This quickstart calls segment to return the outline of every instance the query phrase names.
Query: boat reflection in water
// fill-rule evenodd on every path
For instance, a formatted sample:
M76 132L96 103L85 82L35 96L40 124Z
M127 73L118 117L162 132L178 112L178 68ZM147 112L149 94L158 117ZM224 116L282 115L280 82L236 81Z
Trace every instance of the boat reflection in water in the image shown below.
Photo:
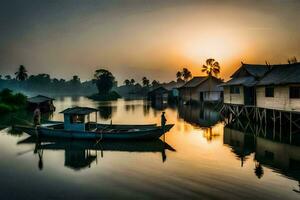
M255 162L254 171L255 175L259 178L262 178L264 174L264 167L270 168L275 172L279 173L285 176L290 179L296 180L300 183L300 146L281 142L277 140L273 139L273 137L268 137L269 134L266 133L256 134L249 130L257 130L256 125L251 124L252 128L245 128L247 124L240 121L239 122L228 124L224 127L224 135L223 142L231 148L233 153L241 160L241 167L246 162L248 157L253 153ZM300 192L299 188L293 190L296 192Z
M40 170L44 169L43 168L43 151L54 151L61 150L65 152L65 166L74 170L79 170L91 167L91 164L96 161L97 164L98 152L103 157L105 151L135 152L146 153L161 153L162 157L162 162L165 162L167 158L166 151L167 150L175 152L176 150L166 143L159 139L150 141L102 141L98 142L86 140L67 140L47 138L37 138L32 136L18 142L19 145L24 144L31 144L35 145L34 149L34 153L39 155L39 161L38 165Z

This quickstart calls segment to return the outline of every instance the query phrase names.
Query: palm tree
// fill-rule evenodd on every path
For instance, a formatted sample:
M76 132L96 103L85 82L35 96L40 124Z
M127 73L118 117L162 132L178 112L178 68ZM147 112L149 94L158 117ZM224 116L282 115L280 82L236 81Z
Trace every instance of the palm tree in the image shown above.
M218 76L220 72L220 67L219 62L215 61L215 59L210 58L206 60L206 65L203 65L202 70L202 72L207 72L205 73L209 76L213 76L212 75Z
M22 65L20 65L18 71L15 73L16 77L17 80L22 81L26 80L28 77L27 71L25 67Z
M148 80L145 76L144 78L143 76L142 81L144 87L148 87L150 83L149 78Z
M192 74L187 68L183 68L182 75L186 83L190 78L192 78Z
M177 80L181 79L182 75L182 72L178 71L176 74L176 76Z

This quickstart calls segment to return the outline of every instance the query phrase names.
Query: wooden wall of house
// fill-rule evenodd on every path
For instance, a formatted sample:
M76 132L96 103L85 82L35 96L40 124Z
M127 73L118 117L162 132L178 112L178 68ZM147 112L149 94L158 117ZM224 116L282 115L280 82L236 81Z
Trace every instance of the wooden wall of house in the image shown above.
M204 101L217 101L221 100L221 92L219 91L211 91L209 92L204 92Z
M289 86L276 86L274 89L274 97L265 97L265 86L261 86L256 88L257 102L257 107L272 109L282 110L293 111L300 111L300 99L291 99L289 96Z
M230 87L226 86L228 87L224 87L224 103L231 104L245 105L244 104L244 88L241 86L239 86L240 90L240 93L238 94L231 94L230 91Z
M217 86L221 83L213 79L208 79L208 80L204 82L198 86L193 88L189 88L185 89L185 91L181 93L182 94L182 99L186 101L190 100L199 101L200 101L200 92L204 92L208 94L205 100L208 101L216 101L220 99L221 95L221 92L224 90L220 87ZM211 92L208 92L209 91Z

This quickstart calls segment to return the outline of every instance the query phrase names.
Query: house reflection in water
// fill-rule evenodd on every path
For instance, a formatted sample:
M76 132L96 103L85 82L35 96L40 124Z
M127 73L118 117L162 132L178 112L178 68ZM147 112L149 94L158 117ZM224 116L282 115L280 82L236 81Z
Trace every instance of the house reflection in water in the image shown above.
M187 122L193 125L198 126L202 128L209 128L215 125L222 120L221 119L219 112L210 107L206 106L198 106L184 105L180 105L178 108L179 117L183 119Z
M63 150L65 153L65 166L74 170L79 170L91 167L91 164L95 161L97 161L99 151L102 158L105 151L134 152L147 153L161 153L162 158L162 162L165 162L167 158L166 150L170 151L175 152L176 150L166 143L161 140L145 141L104 141L97 143L94 141L78 141L70 140L46 139L39 139L39 141L34 137L29 137L17 143L19 144L31 144L35 145L34 153L37 153L39 157L39 168L42 169L43 167L43 151L52 151Z
M256 136L252 133L244 132L239 125L235 124L228 124L224 129L224 144L228 145L232 148L232 152L241 159L241 166L246 161L248 156L252 153L254 153L255 167L254 172L258 178L262 177L264 173L263 167L267 167L272 169L277 172L291 179L295 180L300 181L300 146L293 145L272 140L271 138L265 138L261 136ZM294 190L295 192L299 192L298 190ZM261 135L267 135L266 133Z
M218 133L213 131L212 128L214 126L221 121L221 117L219 113L211 107L202 105L197 105L199 106L193 105L180 105L178 108L179 118L180 118L196 127L198 127L204 130L204 136L207 140L208 141L212 141L214 137L218 137L221 135Z

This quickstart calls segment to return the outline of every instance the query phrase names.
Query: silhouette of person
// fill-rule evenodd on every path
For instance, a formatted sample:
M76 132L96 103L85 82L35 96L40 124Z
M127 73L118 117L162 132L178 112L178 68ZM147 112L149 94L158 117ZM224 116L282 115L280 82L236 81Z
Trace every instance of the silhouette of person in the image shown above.
M34 124L35 126L40 125L41 115L40 109L39 108L39 104L35 110L34 109L34 114L33 118L34 120Z

